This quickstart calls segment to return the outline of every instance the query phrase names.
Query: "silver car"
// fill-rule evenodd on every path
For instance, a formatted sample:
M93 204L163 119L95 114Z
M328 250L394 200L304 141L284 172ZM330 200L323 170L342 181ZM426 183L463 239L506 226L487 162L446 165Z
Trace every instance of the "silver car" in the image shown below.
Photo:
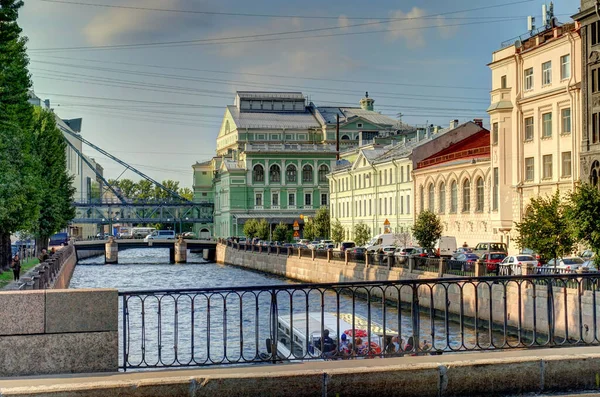
M585 262L582 258L578 257L565 257L563 258L559 258L555 264L555 259L552 259L547 262L547 264L542 267L540 273L569 273L574 272L578 269L583 267Z

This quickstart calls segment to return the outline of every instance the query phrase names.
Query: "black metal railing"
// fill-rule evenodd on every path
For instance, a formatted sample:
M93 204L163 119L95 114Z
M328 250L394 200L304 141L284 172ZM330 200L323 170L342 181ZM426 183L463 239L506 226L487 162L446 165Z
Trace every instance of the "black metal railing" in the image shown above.
M497 276L327 284L306 284L237 288L120 292L122 330L120 366L125 370L145 368L198 366L324 359L349 359L519 348L599 345L600 277L596 274L562 275ZM343 344L341 334L346 334L350 347ZM331 341L323 337L326 329L330 331Z

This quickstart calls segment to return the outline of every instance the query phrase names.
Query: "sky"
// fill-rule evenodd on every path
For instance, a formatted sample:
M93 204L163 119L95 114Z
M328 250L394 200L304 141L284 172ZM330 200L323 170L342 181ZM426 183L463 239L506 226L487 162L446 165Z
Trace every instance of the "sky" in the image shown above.
M61 119L83 117L82 134L84 138L157 180L173 179L180 182L180 187L192 187L192 163L209 159L214 155L218 131L227 105L232 104L237 90L300 91L318 106L356 106L367 90L375 102L375 110L392 117L402 114L402 121L414 125L432 124L447 126L452 118L464 122L478 117L487 120L491 74L487 65L502 43L527 34L527 15L533 15L540 26L542 1L532 0L455 1L425 0L333 1L151 0L26 0L18 21L29 41L30 70L36 95L49 101ZM105 177L140 179L136 175L89 147L84 147L84 152L104 166ZM554 12L560 22L568 22L577 11L578 1L559 0L554 2Z

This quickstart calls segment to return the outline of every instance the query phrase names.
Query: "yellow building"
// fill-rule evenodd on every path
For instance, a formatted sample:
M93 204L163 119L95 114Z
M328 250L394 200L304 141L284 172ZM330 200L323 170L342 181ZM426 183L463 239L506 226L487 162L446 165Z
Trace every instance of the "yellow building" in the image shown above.
M551 194L557 189L567 191L572 189L580 174L579 159L581 141L581 42L577 25L572 23L559 26L551 26L532 36L528 35L495 52L490 66L492 73L491 105L488 109L491 128L492 205L490 218L493 236L511 247L510 241L514 236L514 223L520 221L530 198L538 195Z

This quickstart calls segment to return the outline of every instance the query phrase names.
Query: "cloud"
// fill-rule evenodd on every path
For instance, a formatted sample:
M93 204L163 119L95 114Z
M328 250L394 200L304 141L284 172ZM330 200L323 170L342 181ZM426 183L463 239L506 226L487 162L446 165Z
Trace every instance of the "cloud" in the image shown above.
M346 15L343 14L338 17L338 25L346 30L346 28L350 25L350 21Z
M433 28L438 32L440 38L445 39L449 38L457 32L458 28L445 26L447 23L445 18L441 16L433 17L425 17L428 15L423 8L414 7L407 13L401 10L396 10L390 13L390 17L399 20L389 23L389 31L386 38L393 41L403 39L408 48L416 48L426 46L426 33Z

